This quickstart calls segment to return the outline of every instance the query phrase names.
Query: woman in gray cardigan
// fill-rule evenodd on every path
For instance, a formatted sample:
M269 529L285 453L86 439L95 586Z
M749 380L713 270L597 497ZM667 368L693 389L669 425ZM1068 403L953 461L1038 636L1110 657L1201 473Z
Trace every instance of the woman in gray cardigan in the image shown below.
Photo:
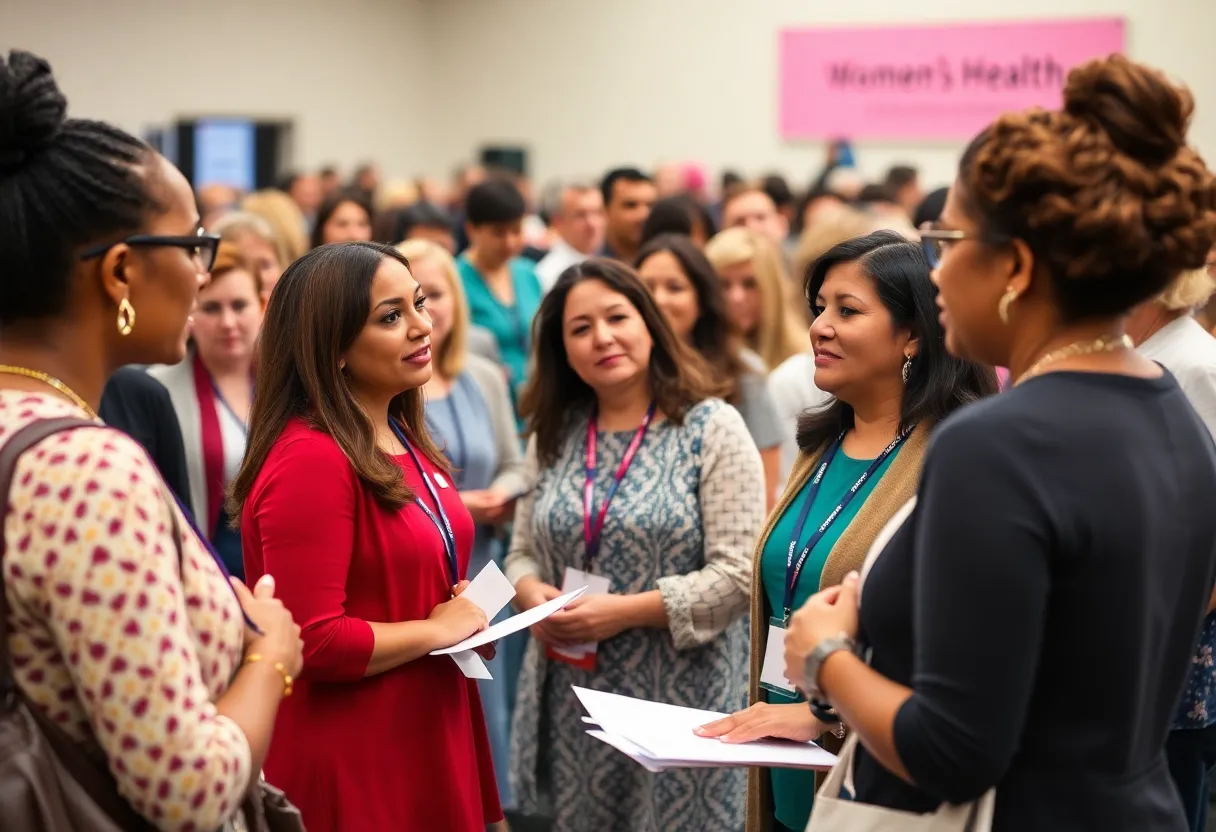
M452 464L454 484L477 525L468 574L471 579L492 560L501 564L504 552L502 528L513 518L515 501L527 488L521 448L505 375L500 366L470 351L471 327L466 303L454 261L446 251L430 241L412 240L399 245L424 293L433 328L431 339L433 376L426 386L426 419L429 430ZM519 666L511 655L522 654L522 646L507 642L489 666L494 678L479 684L503 806L512 805L507 780L511 708Z

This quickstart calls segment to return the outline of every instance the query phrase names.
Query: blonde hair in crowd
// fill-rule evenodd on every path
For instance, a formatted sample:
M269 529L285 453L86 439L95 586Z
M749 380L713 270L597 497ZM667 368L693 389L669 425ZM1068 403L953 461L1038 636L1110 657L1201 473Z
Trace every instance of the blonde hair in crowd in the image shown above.
M280 257L280 264L284 269L309 250L310 246L305 231L305 218L294 200L284 192L272 189L253 192L241 202L241 210L261 217L270 227L273 233Z
M467 352L467 338L469 323L469 308L455 261L448 251L436 243L421 239L410 239L395 246L411 264L429 262L438 265L445 276L452 297L453 317L450 331L435 355L434 368L446 379L454 378L464 369Z
M716 272L743 263L750 263L758 283L760 298L760 319L753 332L741 333L747 346L759 354L768 369L773 369L790 357L806 350L808 340L796 315L792 284L786 273L781 253L771 241L755 232L741 227L727 229L714 236L706 245L705 254Z
M1216 280L1206 267L1182 272L1157 298L1157 302L1170 311L1192 311L1204 305L1216 290Z

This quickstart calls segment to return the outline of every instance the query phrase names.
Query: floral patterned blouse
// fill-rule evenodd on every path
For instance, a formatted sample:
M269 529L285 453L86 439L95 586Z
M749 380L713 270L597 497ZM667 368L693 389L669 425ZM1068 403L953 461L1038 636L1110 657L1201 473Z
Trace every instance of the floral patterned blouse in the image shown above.
M244 625L239 603L216 564L178 513L144 449L121 432L99 426L78 428L49 437L22 455L15 470L3 531L7 550L2 564L10 617L10 645L17 684L37 706L82 743L100 746L122 793L137 811L163 830L214 830L238 808L250 778L251 756L247 738L234 722L218 714L214 704L241 660ZM0 389L0 446L25 425L37 420L85 414L58 396ZM183 529L181 572L172 531Z
M1187 679L1186 687L1172 726L1173 730L1204 728L1216 722L1216 664L1213 654L1216 643L1216 614L1211 614L1205 619L1196 651Z

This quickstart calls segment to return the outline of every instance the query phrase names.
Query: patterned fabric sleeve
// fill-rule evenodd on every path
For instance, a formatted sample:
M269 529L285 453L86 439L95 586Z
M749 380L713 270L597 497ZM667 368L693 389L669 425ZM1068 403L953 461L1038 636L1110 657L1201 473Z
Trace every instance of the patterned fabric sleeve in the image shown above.
M722 405L706 421L701 450L700 506L705 540L705 566L691 573L661 578L658 582L674 643L678 649L688 649L706 644L718 635L736 618L748 610L751 587L751 550L762 527L765 510L764 474L760 456L741 416L733 407Z
M511 543L505 561L505 574L514 586L521 578L530 575L540 576L540 568L533 549L532 536L532 517L537 492L534 490L517 499ZM538 462L535 436L529 439L524 462L524 481L532 486L538 481Z
M209 606L216 618L234 616L222 603L236 603L218 570L198 546L186 546L182 567L187 583L179 575L172 517L157 474L143 451L131 440L113 431L80 429L48 439L21 458L13 483L6 534L9 547L4 566L14 628L11 643L18 682L34 702L76 738L99 742L121 791L135 809L163 830L211 830L220 826L240 803L250 778L251 758L247 739L235 723L217 713L202 665L200 642L213 655L239 653L240 630L232 626L192 633L188 611ZM210 675L231 671L217 660L207 663Z

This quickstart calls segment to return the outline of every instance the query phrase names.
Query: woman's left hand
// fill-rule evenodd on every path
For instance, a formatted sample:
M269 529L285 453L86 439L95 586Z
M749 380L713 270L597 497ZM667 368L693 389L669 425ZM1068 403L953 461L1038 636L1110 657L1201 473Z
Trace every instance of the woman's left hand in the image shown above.
M487 661L492 660L496 655L496 643L492 642L473 649L480 657ZM452 597L454 598L462 593L471 583L469 580L462 580L452 588Z
M627 628L627 623L622 616L624 596L609 594L598 594L579 598L564 609L550 616L546 622L547 628L561 644L570 645L601 642L618 634Z
M848 574L841 585L824 590L812 596L792 617L785 636L785 677L794 682L797 687L806 690L812 687L804 677L806 660L821 641L843 634L855 640L858 630L858 574L854 572Z
M492 488L488 489L461 492L461 498L476 524L481 525L494 525L508 522L514 514L514 500L510 500L510 495L500 489Z

